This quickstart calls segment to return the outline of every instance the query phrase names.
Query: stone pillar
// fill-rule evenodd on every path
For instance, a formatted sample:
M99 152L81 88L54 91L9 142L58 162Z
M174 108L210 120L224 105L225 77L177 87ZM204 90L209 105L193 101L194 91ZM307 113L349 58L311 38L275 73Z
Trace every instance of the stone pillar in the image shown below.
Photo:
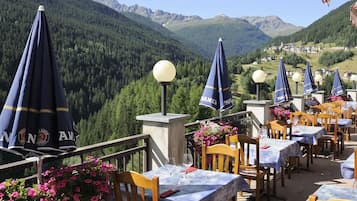
M147 158L148 162L148 170L159 167L169 158L175 158L176 163L182 163L183 153L184 153L185 129L184 124L186 119L191 116L187 114L173 114L169 113L165 116L160 113L156 113L152 114L142 115L136 117L137 120L143 120L143 134L150 134L151 138L150 143L150 151Z
M325 99L324 97L325 91L321 90L322 91L313 92L311 95L311 96L316 98L321 104L324 103Z
M273 103L272 102L271 100L258 100L260 101L254 100L246 100L242 102L247 105L247 106L246 110L252 112L258 120L259 120L260 124L264 124L272 119L272 116L269 110L269 106ZM258 137L258 133L259 125L254 125L253 123L252 128L252 137Z
M305 99L303 95L293 95L293 99L292 102L299 111L305 111Z
M357 101L357 89L347 89L347 95L350 95L353 100L353 101Z

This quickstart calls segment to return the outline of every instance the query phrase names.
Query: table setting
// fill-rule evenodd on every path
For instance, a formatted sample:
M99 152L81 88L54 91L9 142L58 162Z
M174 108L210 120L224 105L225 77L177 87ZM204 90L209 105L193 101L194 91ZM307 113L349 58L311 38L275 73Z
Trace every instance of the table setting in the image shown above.
M166 164L159 168L143 173L145 176L150 178L155 176L159 176L160 187L159 185L160 193L160 200L164 201L169 200L173 201L180 200L195 201L202 200L206 201L223 200L227 200L236 195L237 192L249 190L249 186L242 176L238 175L206 170L198 169L194 167L189 167L181 165Z

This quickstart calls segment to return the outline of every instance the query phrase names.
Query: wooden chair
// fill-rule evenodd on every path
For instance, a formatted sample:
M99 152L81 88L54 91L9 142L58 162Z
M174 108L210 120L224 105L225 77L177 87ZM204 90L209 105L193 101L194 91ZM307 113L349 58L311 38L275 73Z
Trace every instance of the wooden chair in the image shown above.
M125 201L123 200L132 201L145 200L145 196L144 192L146 188L147 189L152 191L152 201L159 201L159 178L154 176L151 180L143 175L133 171L129 172L125 172L119 173L118 172L112 173L113 182L114 184L115 200L118 201ZM121 185L125 187L121 189ZM140 197L140 199L137 198Z
M345 119L351 119L352 121L352 126L348 128L343 128L345 129L341 132L344 132L345 136L344 140L349 141L350 139L350 128L353 128L355 124L353 117L353 111L352 107L346 107L348 108L343 108L342 111L342 117ZM354 130L355 132L355 129Z
M354 149L355 156L354 167L354 172L353 170L355 181L357 178L357 149Z
M343 104L344 106L345 102L346 101L341 100L337 100L337 101L330 102L337 108L341 108Z
M341 108L332 108L332 112L336 114L338 117L339 118L343 118L343 112Z
M314 126L316 125L316 120L314 115L312 114L308 114L304 112L299 112L299 111L297 112L291 112L290 115L290 121L293 122L294 118L297 117L298 119L297 125Z
M351 114L352 124L351 128L353 128L353 131L356 132L357 124L357 104L355 105L356 111L352 111L354 110L351 108L352 112Z
M269 124L270 132L268 132L268 136L271 138L286 140L289 139L290 141L292 137L290 131L288 135L287 132L287 125L283 125L276 121L277 120L269 122ZM299 157L289 157L288 162L287 168L288 170L288 178L291 178L291 169L294 167L298 167L299 161ZM285 186L284 168L282 165L281 170L281 185L284 186ZM276 176L276 171L274 168L274 179ZM275 186L275 182L274 180L274 184Z
M352 117L352 108L350 107L346 108L346 110L345 110L341 107L337 108L333 108L332 111L332 112L338 116L338 118L351 119ZM338 128L338 134L344 134L344 138L347 142L350 138L350 135L349 128ZM341 147L341 151L342 153L343 146L342 144Z
M312 194L312 195L309 196L308 201L317 201L318 200L317 196Z
M338 117L336 114L318 113L320 114L316 114L316 119L320 119L320 125L324 127L327 131L327 135L324 135L319 139L320 145L323 149L326 143L330 142L331 146L331 149L333 153L333 158L335 159L338 153L339 147L339 146L343 147L342 146L343 135L340 135L337 133L338 129Z
M208 146L202 146L202 169L206 170L210 168L211 170L216 171L230 173L238 174L239 160L239 153L237 148L231 148L229 145L225 144L214 144L216 145ZM235 198L237 197L232 197L232 201L237 199ZM207 158L211 158L210 164Z
M310 114L308 114L304 112L294 112L290 114L290 120L292 123L297 116L298 120L297 125L312 126L318 125L317 124L315 116L316 115ZM305 149L307 153L307 164L306 162L307 168L309 168L309 162L310 160L312 165L313 163L313 145L303 143L299 143L300 146L305 148Z
M269 122L269 126L268 127L270 128L270 132L268 132L268 136L271 138L278 139L287 139L288 134L287 133L287 126L281 124L276 120L273 121ZM288 137L291 138L291 136Z
M244 135L236 135L238 139L239 155L239 160L238 173L248 180L255 180L256 182L256 201L260 201L260 193L261 189L264 189L264 177L266 176L267 191L268 201L270 198L270 173L269 169L264 168L260 167L260 163L259 150L260 149L259 142L259 138L252 138L248 136ZM249 151L252 146L256 147L255 148L255 152L256 157L255 158L255 164L251 164L250 161L250 155Z
M214 144L216 145L208 146L202 146L202 169L206 170L210 168L211 170L216 171L230 173L238 174L238 162L239 156L238 149L234 148L231 148L229 145L225 144ZM212 159L210 164L208 164L208 158ZM230 166L230 162L233 162L232 166Z
M328 106L323 104L321 104L319 105L311 106L310 108L315 112L313 113L317 113L327 111Z

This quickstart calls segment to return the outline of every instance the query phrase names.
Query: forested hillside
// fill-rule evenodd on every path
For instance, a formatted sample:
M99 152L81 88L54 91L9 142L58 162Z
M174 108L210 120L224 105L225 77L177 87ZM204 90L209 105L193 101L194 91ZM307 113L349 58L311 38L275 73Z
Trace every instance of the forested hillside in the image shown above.
M193 54L179 44L176 40L170 39L151 29L144 27L122 15L100 4L87 0L48 0L44 1L34 0L0 0L0 39L1 43L0 50L0 103L3 105L26 42L32 23L38 7L41 3L45 6L52 42L66 92L67 99L76 122L83 118L87 118L91 114L95 112L103 106L107 100L112 98L126 85L131 81L146 76L156 62L161 59L168 59L174 62L193 59Z
M241 55L253 51L258 48L262 47L265 43L271 40L271 38L256 27L248 23L247 21L236 18L231 18L224 16L217 16L213 18L197 21L185 22L168 25L167 24L167 28L177 34L180 38L184 38L204 50L209 50L216 46L217 41L219 37L223 38L225 42L225 50L226 56ZM203 55L207 58L213 58L213 51Z
M187 48L199 55L204 56L212 55L211 54L212 50L210 49L204 49L200 46L191 42L191 41L186 38L183 38L179 36L167 29L161 25L153 21L149 18L133 13L129 12L122 12L123 15L145 27L147 27L154 30L159 32L165 36L177 40ZM214 46L211 47L214 48Z
M88 120L84 120L80 122L78 127L80 132L79 143L81 146L118 138L141 133L141 128L142 122L134 120L137 115L156 113L160 113L160 99L161 95L160 84L154 79L152 73L142 79L131 83L125 87L117 94L113 100L107 102L99 112L90 116ZM198 105L210 68L210 63L200 59L189 62L180 62L176 64L177 71L177 75L172 84L168 86L167 99L168 106L167 110L169 113L186 114L191 114L191 120L203 119L219 115L216 111ZM243 100L240 98L234 98L234 108L228 112L236 112L241 110L241 105L237 102ZM231 62L227 65L233 66Z
M316 21L306 28L296 33L289 36L275 38L272 42L276 45L280 45L281 42L294 42L301 41L305 43L310 42L321 43L319 42L328 43L334 43L338 46L342 46L351 47L357 46L357 29L351 26L350 17L350 7L352 3L349 1L343 5L325 16Z

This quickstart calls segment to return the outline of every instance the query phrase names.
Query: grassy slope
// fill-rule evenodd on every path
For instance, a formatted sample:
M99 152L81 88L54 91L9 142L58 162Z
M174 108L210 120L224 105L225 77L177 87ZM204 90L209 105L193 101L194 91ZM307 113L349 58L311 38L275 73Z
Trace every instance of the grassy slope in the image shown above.
M319 56L323 53L313 54L297 54L308 61L309 61L312 67L313 74L316 70L323 68L327 69L334 70L338 67L340 75L343 80L343 73L347 71L352 72L357 74L357 49L350 49L354 52L355 56L350 59L336 64L330 67L325 67L318 63ZM273 60L275 61L260 63L262 64L252 64L244 65L243 68L246 69L250 67L258 69L262 67L265 72L268 73L267 79L275 79L277 72L279 64L279 60ZM298 65L298 68L294 68L290 65L285 64L286 71L290 71L295 72L297 71L303 75L303 69L305 69L305 65L301 64ZM288 78L291 89L294 95L295 92L295 84L290 76ZM239 84L238 93L246 93L246 90ZM241 75L236 75L234 82L240 83L240 79ZM325 45L326 51L334 51L331 49L327 46L335 46L332 44L330 45ZM301 94L303 85L303 83L299 83L299 90Z

